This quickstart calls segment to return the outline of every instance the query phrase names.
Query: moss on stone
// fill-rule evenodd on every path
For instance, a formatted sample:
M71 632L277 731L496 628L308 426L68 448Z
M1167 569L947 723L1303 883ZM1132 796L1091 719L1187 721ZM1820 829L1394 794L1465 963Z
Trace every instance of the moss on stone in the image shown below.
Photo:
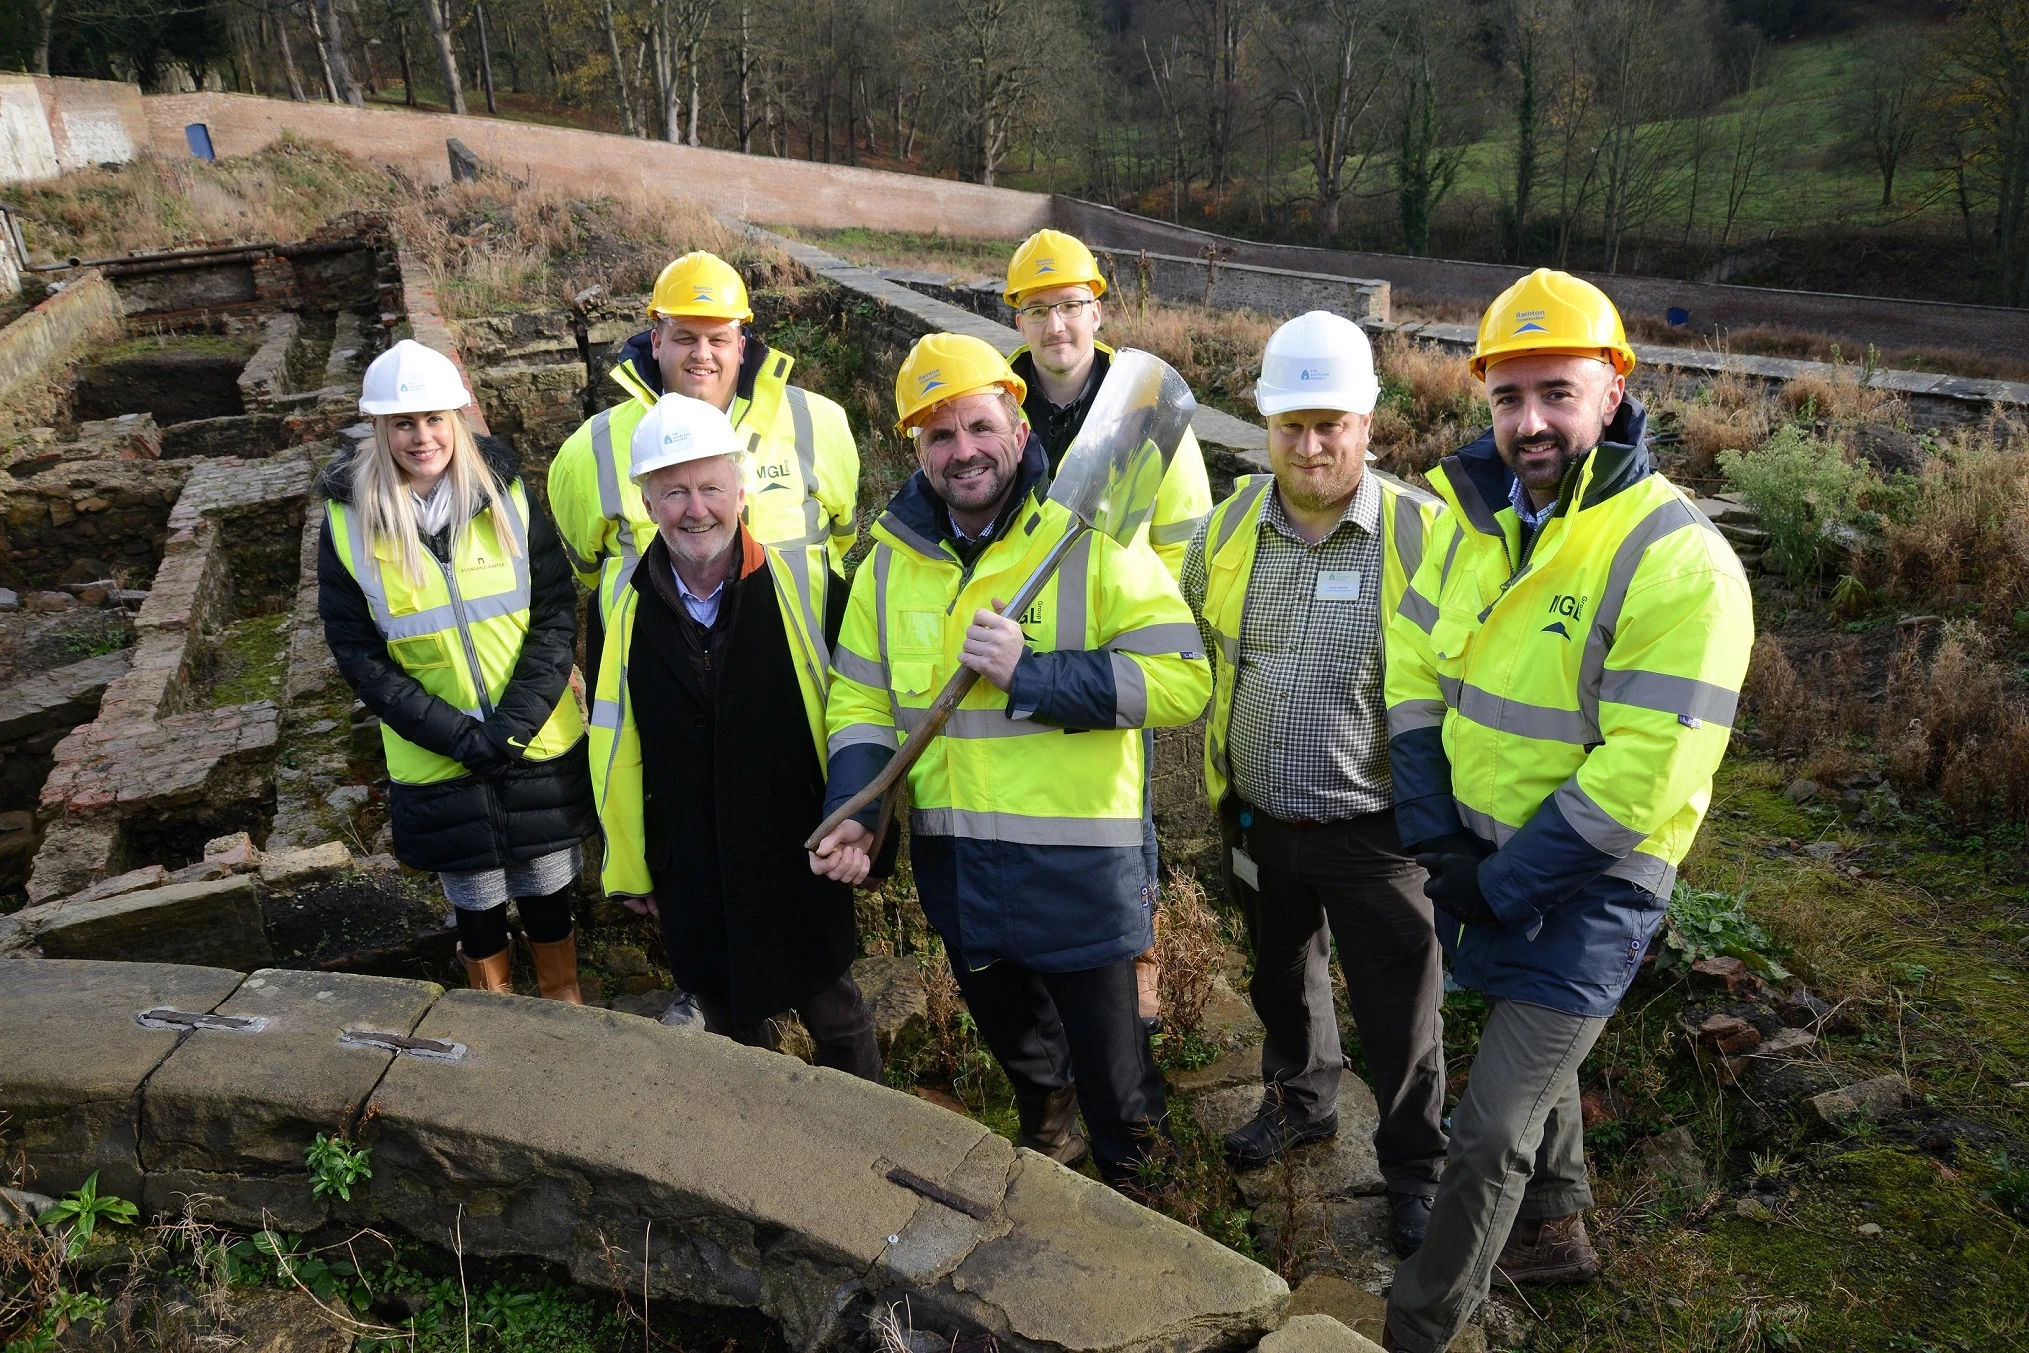
M217 708L256 700L280 700L287 662L288 638L285 627L288 617L279 613L239 620L214 637L210 659L211 674L208 707Z

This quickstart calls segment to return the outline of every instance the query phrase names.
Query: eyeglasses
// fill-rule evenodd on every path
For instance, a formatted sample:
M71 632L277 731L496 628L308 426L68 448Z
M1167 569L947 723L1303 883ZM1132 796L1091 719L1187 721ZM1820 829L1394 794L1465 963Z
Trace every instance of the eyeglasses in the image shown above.
M1082 314L1085 307L1096 304L1096 298L1086 298L1060 301L1052 304L1023 307L1016 312L1019 319L1033 323L1046 322L1052 315L1068 323L1075 320Z

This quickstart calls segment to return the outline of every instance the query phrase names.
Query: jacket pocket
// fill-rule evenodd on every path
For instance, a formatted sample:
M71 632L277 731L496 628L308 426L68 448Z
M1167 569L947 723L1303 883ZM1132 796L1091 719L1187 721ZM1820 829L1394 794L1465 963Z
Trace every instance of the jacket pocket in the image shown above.
M935 677L935 664L925 661L904 661L891 662L890 671L895 691L903 695L923 695L930 693Z

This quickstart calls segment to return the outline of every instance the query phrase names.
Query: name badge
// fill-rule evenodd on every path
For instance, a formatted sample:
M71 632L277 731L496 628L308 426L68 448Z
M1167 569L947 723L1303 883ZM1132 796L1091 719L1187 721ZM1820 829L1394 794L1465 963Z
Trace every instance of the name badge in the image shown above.
M1239 881L1247 886L1259 890L1259 872L1255 861L1241 849L1236 847L1231 853L1232 872Z
M1321 601L1356 601L1360 595L1360 573L1356 570L1319 570L1315 598Z

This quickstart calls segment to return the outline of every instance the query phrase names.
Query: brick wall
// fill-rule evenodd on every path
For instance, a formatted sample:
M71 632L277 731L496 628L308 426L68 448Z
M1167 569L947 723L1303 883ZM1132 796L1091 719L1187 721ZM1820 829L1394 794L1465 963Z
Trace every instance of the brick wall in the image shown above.
M0 76L0 183L51 179L65 172L105 163L122 163L132 160L149 139L139 88L122 82L9 74Z
M590 193L644 191L700 198L715 212L749 221L816 226L858 224L893 230L995 238L1021 235L1048 223L1049 197L919 176L698 148L594 132L475 117L285 101L222 93L153 96L143 101L156 154L186 157L185 126L204 122L220 156L253 153L288 131L345 146L376 162L393 164L434 182L449 180L447 139L457 137L483 160L537 184Z

